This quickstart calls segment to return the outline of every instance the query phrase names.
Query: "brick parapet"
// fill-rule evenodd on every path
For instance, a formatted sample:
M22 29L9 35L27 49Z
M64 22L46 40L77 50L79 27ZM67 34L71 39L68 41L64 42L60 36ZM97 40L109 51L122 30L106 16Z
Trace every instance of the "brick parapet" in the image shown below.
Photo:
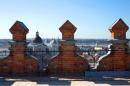
M36 73L38 70L38 63L37 59L36 59L32 57L27 55L26 52L27 45L26 38L26 34L27 34L29 30L28 29L22 22L16 21L16 23L10 28L10 32L11 32L13 36L11 37L13 37L12 41L9 42L11 46L10 48L10 52L9 56L1 60L0 61L0 73L3 74L19 74L32 73Z

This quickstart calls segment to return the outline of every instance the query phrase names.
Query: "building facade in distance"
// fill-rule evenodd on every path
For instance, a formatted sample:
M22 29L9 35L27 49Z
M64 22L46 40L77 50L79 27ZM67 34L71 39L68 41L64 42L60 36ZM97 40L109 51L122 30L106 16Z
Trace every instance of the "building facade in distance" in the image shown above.
M49 58L47 52L48 48L44 43L41 37L40 38L39 33L37 30L36 35L36 36L32 42L28 44L28 47L27 45L29 55L35 56L38 60L39 68L40 72L41 71L47 66Z

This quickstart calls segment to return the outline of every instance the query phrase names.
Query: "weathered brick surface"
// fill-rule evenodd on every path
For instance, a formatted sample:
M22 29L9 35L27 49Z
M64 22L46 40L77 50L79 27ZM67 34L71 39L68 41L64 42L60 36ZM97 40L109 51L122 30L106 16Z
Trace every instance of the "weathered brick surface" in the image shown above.
M127 44L128 40L127 42L126 35L126 33L128 29L128 27L124 22L122 19L119 19L111 28L110 30L112 34L112 38L113 38L111 41L112 44L111 49L112 50L110 54L102 59L99 63L99 66L96 68L99 70L107 70L105 71L112 70L119 71L130 70L130 64L129 66L130 62L130 56L128 52L128 48L129 48Z
M1 60L0 61L0 73L4 73L6 74L10 73L15 74L33 73L37 72L38 70L38 64L36 59L32 57L27 55L25 51L26 51L26 44L27 46L26 39L26 35L28 32L29 31L27 27L25 26L24 25L22 22L16 21L16 23L10 28L10 32L13 34L13 38L11 42L10 43L11 47L10 48L11 52L10 50L10 55L7 57Z
M70 73L83 72L89 69L89 66L87 60L75 54L77 53L75 53L76 47L74 41L74 34L76 30L76 27L68 21L66 22L65 22L63 26L60 29L60 30L62 34L62 40L60 46L60 50L63 52L60 52L60 54L52 59L50 61L48 65L48 72L54 74L52 73L58 74L63 73L61 74L66 73Z

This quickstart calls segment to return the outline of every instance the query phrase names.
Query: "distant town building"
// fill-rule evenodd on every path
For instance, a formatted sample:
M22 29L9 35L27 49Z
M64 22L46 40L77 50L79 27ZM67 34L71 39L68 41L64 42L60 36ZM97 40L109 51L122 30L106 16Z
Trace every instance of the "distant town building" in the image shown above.
M49 53L49 56L53 58L53 56L57 55L59 52L59 45L60 39L51 39L53 40L49 40L51 41L47 43L46 41L45 44L46 45L47 45Z
M46 45L44 44L42 39L39 35L39 33L37 30L36 35L36 36L33 41L29 44L28 45L28 53L34 56L38 59L39 67L40 71L41 70L45 67L46 67L48 62L47 49L48 49Z
M48 62L50 59L51 58L57 54L58 54L59 43L58 40L53 39L49 41L47 39L43 41L43 40L40 36L38 30L36 33L35 39L34 37L34 41L33 39L32 42L28 44L28 53L36 57L37 57L37 58L39 62L39 69L42 70L47 67L48 63Z
M103 47L99 46L98 47L98 43L96 43L94 49L95 50L100 51L98 50L103 50Z
M0 59L6 58L8 55L9 57L10 51L8 48L0 48Z

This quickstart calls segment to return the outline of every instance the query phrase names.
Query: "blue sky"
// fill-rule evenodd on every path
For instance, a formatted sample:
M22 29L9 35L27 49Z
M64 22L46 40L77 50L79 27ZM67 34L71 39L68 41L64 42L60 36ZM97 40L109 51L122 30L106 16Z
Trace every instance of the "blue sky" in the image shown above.
M77 30L75 34L75 38L107 38L107 39L111 38L110 32L108 30L109 26L111 26L117 19L121 18L126 22L129 27L130 25L130 0L0 0L0 38L11 38L12 36L9 32L9 28L13 25L16 20L22 21L29 29L29 33L26 38L31 38L35 37L35 32L38 30L40 32L40 36L43 38L61 38L61 34L59 30L59 28L67 19L71 21L77 28ZM128 31L127 34L127 38L130 38L130 31Z

